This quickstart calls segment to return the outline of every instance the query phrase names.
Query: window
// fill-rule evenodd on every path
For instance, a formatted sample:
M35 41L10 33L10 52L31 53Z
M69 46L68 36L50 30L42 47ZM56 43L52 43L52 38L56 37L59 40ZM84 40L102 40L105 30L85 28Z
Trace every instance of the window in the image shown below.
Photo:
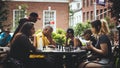
M87 4L86 2L88 8L89 4L89 0L87 0Z
M83 7L85 7L85 0L83 0Z
M104 13L105 11L104 16L105 18L107 15L106 11L108 10L106 9L104 9Z
M102 14L103 10L101 8L100 12L101 16L100 14L100 19L102 19L103 15Z
M56 11L54 10L44 10L43 13L43 27L48 26L46 25L50 25L54 30L55 32L56 30Z
M89 0L91 1L91 5L90 3L91 7L93 4L93 0Z
M83 21L85 21L85 11L83 14Z
M89 12L87 12L87 20L89 20Z
M25 17L25 12L23 10L19 9L15 9L14 11L13 9L13 30L16 29L17 25L18 27L18 22L20 19Z
M77 7L79 10L80 7L80 3L77 3Z
M98 13L99 15L99 10L97 10L96 16L97 14L96 18L99 19Z
M91 11L91 20L93 20L93 11Z

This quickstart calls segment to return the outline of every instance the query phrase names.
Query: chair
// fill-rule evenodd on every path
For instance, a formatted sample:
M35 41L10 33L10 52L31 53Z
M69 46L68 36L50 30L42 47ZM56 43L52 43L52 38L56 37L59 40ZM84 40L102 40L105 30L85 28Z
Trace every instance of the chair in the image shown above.
M118 46L114 46L112 54L112 59L109 64L105 65L103 65L103 68L118 68L116 64L118 63L115 61L117 61L119 56L119 52L117 51L119 51Z
M115 46L113 50L113 55L112 59L113 65L114 68L117 68L116 62L117 64L116 60L117 61L119 57L119 47L117 46Z

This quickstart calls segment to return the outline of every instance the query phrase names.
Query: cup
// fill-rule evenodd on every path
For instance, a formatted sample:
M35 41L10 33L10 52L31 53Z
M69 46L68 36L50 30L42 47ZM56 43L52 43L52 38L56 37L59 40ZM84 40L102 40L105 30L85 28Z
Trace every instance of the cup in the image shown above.
M91 45L91 43L92 42L88 41L86 43L87 46Z

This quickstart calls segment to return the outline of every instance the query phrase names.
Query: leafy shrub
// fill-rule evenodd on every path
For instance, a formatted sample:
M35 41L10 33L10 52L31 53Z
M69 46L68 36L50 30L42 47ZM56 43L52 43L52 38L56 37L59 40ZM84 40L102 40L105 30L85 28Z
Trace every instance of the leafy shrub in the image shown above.
M57 31L52 33L53 38L58 45L64 45L65 41L65 31L62 29L57 29Z

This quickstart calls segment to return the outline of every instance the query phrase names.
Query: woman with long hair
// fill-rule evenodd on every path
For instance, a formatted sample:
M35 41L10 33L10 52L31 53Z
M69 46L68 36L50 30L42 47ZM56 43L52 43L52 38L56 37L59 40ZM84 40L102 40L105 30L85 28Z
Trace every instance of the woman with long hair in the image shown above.
M33 22L28 22L24 23L19 32L15 34L14 38L12 39L10 45L11 45L10 48L10 57L16 59L20 61L24 64L25 68L29 68L30 67L28 63L29 63L29 56L31 52L35 52L36 50L32 43L30 42L29 37L33 35L35 31Z
M96 20L92 22L91 23L92 29L91 30L97 40L97 42L95 46L95 47L91 44L89 42L89 45L87 45L87 49L92 50L92 54L93 53L91 57L91 58L94 57L94 59L89 60L84 62L79 65L79 68L101 68L105 66L107 63L108 65L111 59L112 53L112 52L110 40L108 36L109 32L109 30L107 22L106 22L102 20Z

